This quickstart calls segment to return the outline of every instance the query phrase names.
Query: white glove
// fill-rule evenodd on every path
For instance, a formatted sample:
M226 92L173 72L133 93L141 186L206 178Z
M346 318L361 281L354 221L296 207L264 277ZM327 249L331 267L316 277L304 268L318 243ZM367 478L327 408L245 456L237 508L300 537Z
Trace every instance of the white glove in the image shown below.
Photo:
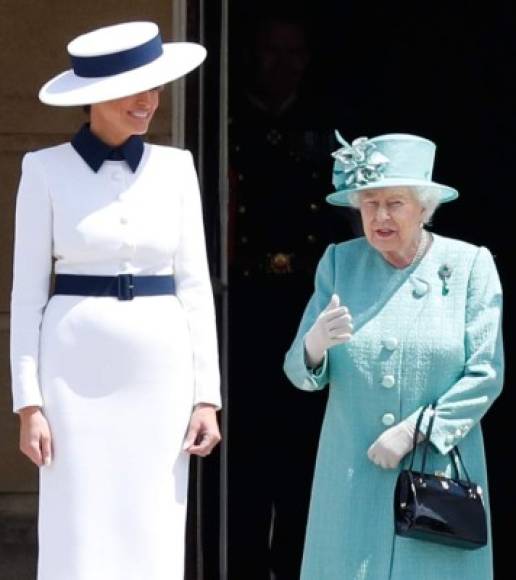
M340 305L340 300L338 294L333 294L329 303L326 307L320 314L310 329L305 335L304 339L306 359L309 367L316 368L321 364L327 349L336 345L348 342L351 338L353 327L352 322L352 318L347 307Z
M373 444L369 448L367 454L370 460L377 465L385 469L393 469L397 467L404 456L413 449L413 442L415 426L414 424L403 421L383 432ZM418 434L418 442L424 439L424 435Z

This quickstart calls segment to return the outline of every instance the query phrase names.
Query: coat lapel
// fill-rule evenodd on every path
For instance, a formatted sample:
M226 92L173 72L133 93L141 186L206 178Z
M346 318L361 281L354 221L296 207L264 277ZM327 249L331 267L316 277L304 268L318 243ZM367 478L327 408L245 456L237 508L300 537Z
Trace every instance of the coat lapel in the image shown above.
M363 287L363 291L355 294L361 297L354 304L350 304L355 332L372 319L392 302L396 302L397 298L403 301L407 300L407 295L413 299L413 313L416 317L440 282L438 271L439 272L442 239L438 236L433 234L433 241L431 247L422 259L416 264L401 270L397 270L391 266L372 248L363 265L359 283Z

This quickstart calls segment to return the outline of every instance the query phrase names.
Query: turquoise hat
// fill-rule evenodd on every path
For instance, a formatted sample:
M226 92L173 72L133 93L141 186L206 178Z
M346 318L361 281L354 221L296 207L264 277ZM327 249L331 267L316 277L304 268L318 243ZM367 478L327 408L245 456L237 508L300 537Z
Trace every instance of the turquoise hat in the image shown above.
M407 134L387 134L372 138L362 137L354 140L351 145L344 140L337 130L336 137L343 147L331 154L335 158L332 181L336 191L325 198L330 204L342 206L351 206L350 193L380 188L408 186L414 187L437 188L440 192L440 203L455 200L459 195L456 189L432 181L432 175L436 146L432 141L418 136Z

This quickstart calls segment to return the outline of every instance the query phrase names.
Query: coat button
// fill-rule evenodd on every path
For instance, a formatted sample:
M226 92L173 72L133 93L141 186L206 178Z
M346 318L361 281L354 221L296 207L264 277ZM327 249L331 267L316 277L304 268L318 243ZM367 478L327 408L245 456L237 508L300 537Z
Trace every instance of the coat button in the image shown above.
M392 388L395 384L395 377L392 375L385 375L382 379L381 383L383 387L388 389Z
M390 413L387 413L383 415L382 419L382 423L386 426L392 426L395 422L395 418L394 414Z
M424 280L414 276L411 276L409 279L413 287L412 293L414 298L421 298L428 293L430 289L430 285Z
M111 176L112 180L118 182L122 180L122 174L119 172L114 172Z
M393 351L397 349L399 345L399 340L395 337L386 337L382 342L385 349L390 350L388 351Z
M129 220L128 219L127 217L123 216L120 219L120 223L123 225L127 225Z

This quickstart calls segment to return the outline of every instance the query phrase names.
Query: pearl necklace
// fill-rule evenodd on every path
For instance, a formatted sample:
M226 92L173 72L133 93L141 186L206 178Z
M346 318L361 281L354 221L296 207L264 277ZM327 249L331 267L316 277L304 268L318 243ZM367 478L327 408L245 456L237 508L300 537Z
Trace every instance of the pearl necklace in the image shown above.
M428 232L424 229L422 229L419 243L416 251L409 265L411 266L418 262L422 258L426 251L430 240L430 236Z

